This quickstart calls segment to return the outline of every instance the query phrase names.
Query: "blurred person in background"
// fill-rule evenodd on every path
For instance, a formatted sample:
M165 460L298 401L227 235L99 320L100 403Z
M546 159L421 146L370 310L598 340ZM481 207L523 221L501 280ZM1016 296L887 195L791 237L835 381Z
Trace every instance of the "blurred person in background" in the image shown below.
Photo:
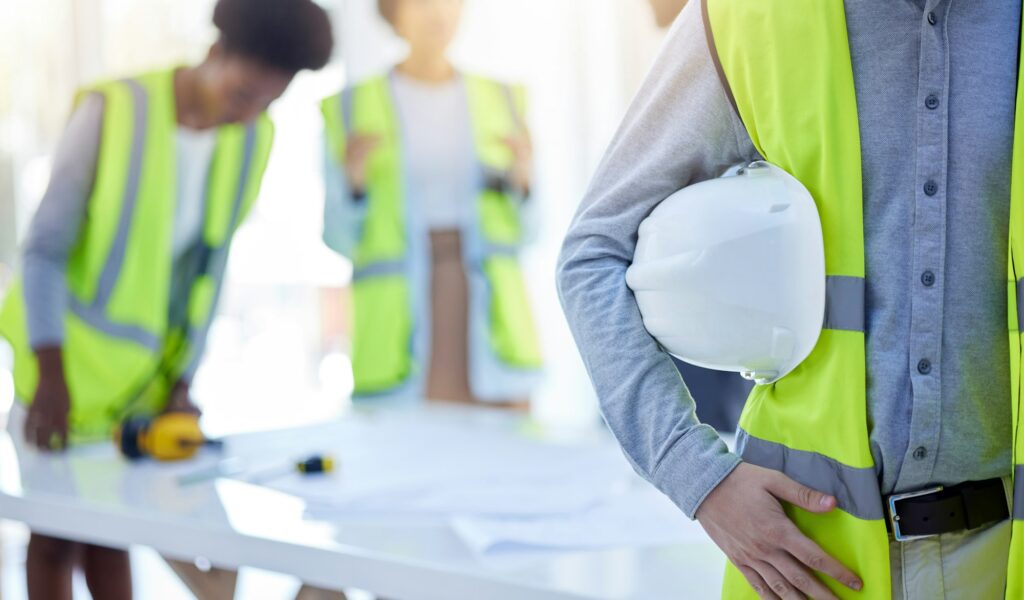
M744 379L736 373L710 370L681 361L673 356L672 359L683 378L692 396L702 400L696 404L697 417L702 422L724 432L732 432L736 430L738 422L747 398L754 386L753 382ZM670 27L686 5L689 0L649 0L657 25L662 28Z
M389 72L357 83L323 102L326 137L325 243L354 262L352 355L356 398L426 398L523 408L539 376L542 358L517 253L530 235L532 145L524 118L524 93L513 86L459 71L445 54L457 31L463 7L462 0L378 0L379 13L408 45L408 56Z
M675 20L689 0L648 0L654 15L658 27L665 28L669 27Z
M201 64L156 71L88 87L80 93L56 153L49 186L31 226L23 254L21 278L14 283L0 314L0 332L15 350L14 376L19 402L11 416L12 435L26 446L53 453L74 443L107 440L126 414L197 410L190 400L189 384L199 362L222 283L232 236L256 199L274 134L266 110L302 69L320 69L329 60L333 43L328 15L310 0L219 0L212 16L220 35ZM76 543L33 533L28 547L27 572L29 597L49 599L71 598L73 565L82 564L92 596L108 600L132 597L129 557L124 551Z

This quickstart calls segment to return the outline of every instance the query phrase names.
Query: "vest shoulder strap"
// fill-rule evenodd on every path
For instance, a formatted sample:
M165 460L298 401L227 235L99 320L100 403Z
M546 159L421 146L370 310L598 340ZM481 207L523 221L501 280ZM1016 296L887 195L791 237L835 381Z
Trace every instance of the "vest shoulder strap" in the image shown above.
M765 159L794 175L808 188L818 204L826 245L826 263L829 274L863 278L862 191L859 122L843 0L702 0L710 48L738 113L754 145Z

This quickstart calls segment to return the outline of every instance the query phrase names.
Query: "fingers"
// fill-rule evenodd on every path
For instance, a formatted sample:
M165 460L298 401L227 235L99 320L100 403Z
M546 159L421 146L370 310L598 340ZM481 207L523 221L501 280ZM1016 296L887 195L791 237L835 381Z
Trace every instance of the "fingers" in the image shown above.
M811 569L825 574L842 584L856 591L860 590L863 586L862 580L842 564L822 550L818 544L797 531L797 532L787 544L786 550L802 563Z
M48 443L48 449L52 451L59 451L65 448L67 444L67 434L66 430L56 428L50 432Z
M34 445L36 442L36 428L35 420L31 412L28 413L23 424L23 437L26 442Z
M863 586L861 580L851 571L824 551L814 542L805 536L794 526L784 545L786 551L813 571L822 572L851 589L859 591ZM829 512L836 507L837 501L835 497L820 492L799 483L780 473L775 473L766 489L777 497L810 512L819 513Z
M26 422L26 440L32 445L41 450L47 450L49 447L49 428L44 425L40 420L38 416L31 412Z
M781 473L758 467L741 465L707 497L697 515L701 524L715 542L738 568L761 598L835 600L836 596L818 574L822 573L858 592L864 586L858 577L805 536L784 511L780 500L817 513L829 512L836 507L836 498L795 482Z
M828 513L836 507L837 502L834 497L812 489L794 481L782 473L775 472L772 476L766 489L777 497L810 512L817 513Z
M202 416L201 410L193 404L187 403L188 404L170 405L165 409L164 413L173 413L191 415L198 417Z
M51 428L44 426L36 426L31 431L31 436L29 440L31 444L40 450L46 451L50 450L50 444Z
M501 139L502 143L506 145L513 153L518 158L522 159L529 158L532 154L532 144L528 136L523 135L505 137Z
M767 585L767 588L779 598L783 600L805 600L806 597L791 584L780 572L775 566L766 562L760 561L754 563L753 567L758 573Z
M767 585L761 575L751 567L741 566L737 566L737 568L760 598L767 600L777 600L778 598Z
M166 413L184 413L197 416L201 416L202 412L191 400L186 393L184 394L175 394L168 403L164 411Z
M374 149L380 142L380 135L359 135L350 139L347 145L347 153L349 156L358 155L364 155Z
M67 445L68 434L66 425L59 423L42 422L38 416L34 416L30 415L26 420L23 432L26 442L44 451L59 451L64 449Z
M806 596L815 600L839 600L814 574L790 555L781 553L772 559L772 563L791 585Z

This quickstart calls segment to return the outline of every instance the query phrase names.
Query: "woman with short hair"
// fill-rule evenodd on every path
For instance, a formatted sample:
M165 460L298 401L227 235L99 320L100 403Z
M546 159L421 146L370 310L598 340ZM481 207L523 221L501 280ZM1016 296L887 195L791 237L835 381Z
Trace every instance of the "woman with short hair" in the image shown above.
M0 318L0 333L15 351L14 378L19 403L12 412L12 422L22 422L23 444L49 453L79 442L106 440L126 414L196 410L189 398L189 384L200 358L223 278L231 238L256 199L274 133L265 111L302 69L320 69L329 59L333 43L329 18L312 0L219 0L212 16L220 35L201 64L157 71L83 88L56 153L50 183L31 226L23 257L22 277L7 295ZM73 565L82 563L92 597L117 600L132 596L130 567L127 552L32 533L26 562L30 598L70 599Z

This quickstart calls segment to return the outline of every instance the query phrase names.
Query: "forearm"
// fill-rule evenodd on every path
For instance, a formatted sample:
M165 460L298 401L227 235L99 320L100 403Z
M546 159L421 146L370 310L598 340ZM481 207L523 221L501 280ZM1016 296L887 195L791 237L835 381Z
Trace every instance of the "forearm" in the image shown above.
M351 189L344 175L344 171L334 159L332 153L324 144L324 177L325 191L323 241L331 249L348 258L353 258L358 244L358 237L362 229L366 213L366 204L365 191Z
M34 349L60 347L64 340L64 320L68 303L68 291L65 272L65 262L26 252L22 260L23 286L26 308L26 322L30 346Z
M691 519L704 498L739 462L711 427L699 423L695 413L695 404L671 360L645 331L636 303L624 282L628 261L615 257L600 240L591 236L590 243L567 243L559 268L559 289L565 311L600 400L602 412L610 428L637 472L669 496Z

